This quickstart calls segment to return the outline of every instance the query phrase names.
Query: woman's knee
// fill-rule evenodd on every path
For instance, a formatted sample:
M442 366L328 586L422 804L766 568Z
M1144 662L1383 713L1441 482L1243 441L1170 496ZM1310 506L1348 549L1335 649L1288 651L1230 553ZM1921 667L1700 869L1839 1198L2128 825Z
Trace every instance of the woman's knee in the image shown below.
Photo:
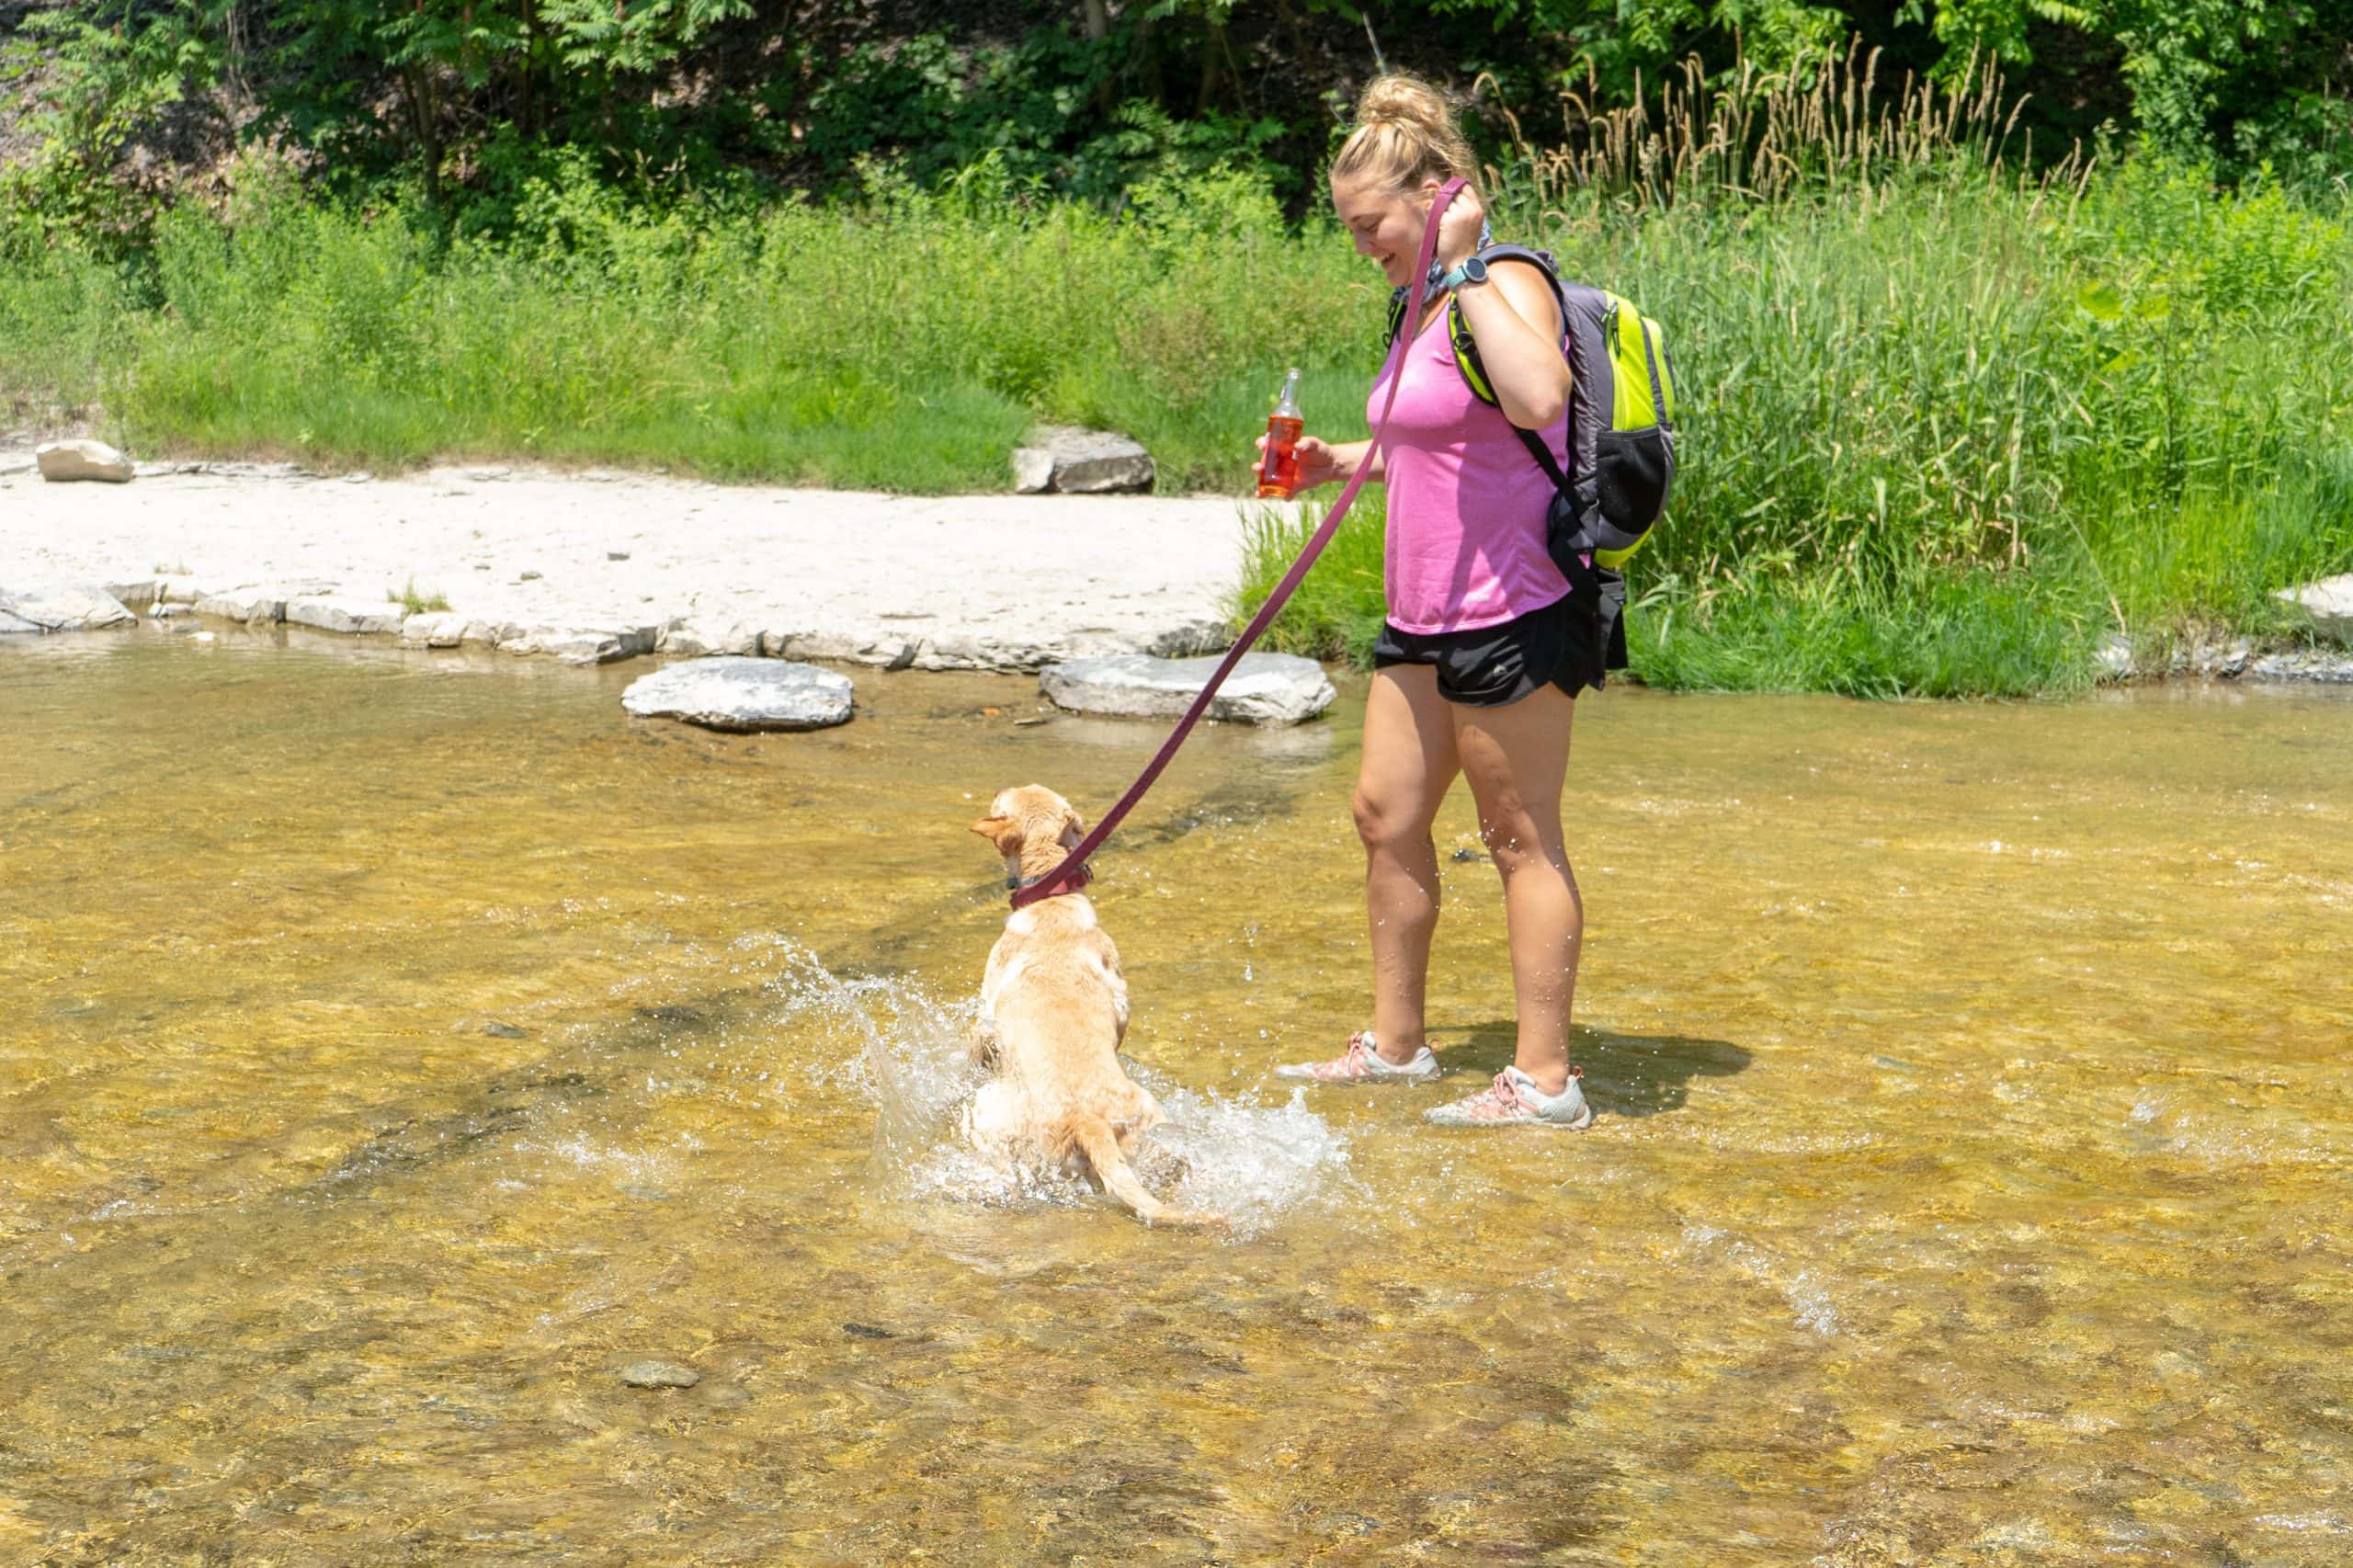
M1540 868L1562 868L1565 859L1540 825L1527 812L1516 811L1481 818L1480 837L1501 874L1507 880L1522 871Z
M1406 850L1429 842L1430 814L1419 809L1419 801L1400 798L1359 785L1353 797L1352 809L1357 833L1368 850L1375 852Z

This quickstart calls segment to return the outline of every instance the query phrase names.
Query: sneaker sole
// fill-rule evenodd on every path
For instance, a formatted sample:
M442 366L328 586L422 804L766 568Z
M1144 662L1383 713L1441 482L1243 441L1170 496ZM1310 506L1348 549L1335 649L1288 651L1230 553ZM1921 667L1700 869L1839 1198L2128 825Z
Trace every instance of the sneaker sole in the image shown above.
M1279 1067L1273 1071L1276 1077L1289 1081L1315 1083L1341 1086L1357 1086L1382 1085L1435 1083L1443 1074L1438 1072L1416 1074L1401 1073L1372 1074L1350 1078L1321 1077L1307 1070Z
M1588 1107L1577 1119L1564 1122L1532 1119L1506 1122L1445 1119L1426 1115L1424 1119L1427 1124L1448 1128L1487 1129L1507 1127L1529 1127L1552 1131L1582 1131L1589 1130L1595 1119L1592 1109Z

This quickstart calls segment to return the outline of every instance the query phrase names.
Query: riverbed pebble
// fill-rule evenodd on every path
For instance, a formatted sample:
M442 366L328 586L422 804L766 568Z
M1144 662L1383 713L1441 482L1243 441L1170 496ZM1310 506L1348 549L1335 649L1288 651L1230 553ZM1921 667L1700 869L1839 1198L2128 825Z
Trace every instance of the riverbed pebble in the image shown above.
M634 716L674 718L706 728L733 732L811 730L847 722L853 710L853 688L849 677L806 664L738 656L715 656L676 663L634 682L622 693L622 707Z
M1040 691L1059 707L1081 712L1143 717L1181 716L1217 666L1216 656L1165 660L1134 653L1072 660L1048 668L1040 676ZM1296 724L1323 713L1336 699L1335 689L1316 661L1291 654L1255 653L1245 655L1209 707L1211 719L1262 724Z
M619 1369L619 1377L629 1386L640 1388L691 1388L701 1381L701 1374L690 1368L656 1360L647 1360L630 1364Z

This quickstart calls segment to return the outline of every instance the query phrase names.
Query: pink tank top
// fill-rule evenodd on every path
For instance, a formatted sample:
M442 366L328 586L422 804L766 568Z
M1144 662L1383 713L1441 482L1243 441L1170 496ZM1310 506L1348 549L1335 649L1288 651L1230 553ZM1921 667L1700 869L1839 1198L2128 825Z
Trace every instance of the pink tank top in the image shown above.
M1408 348L1384 446L1387 505L1384 563L1388 619L1401 631L1427 634L1488 628L1551 606L1571 590L1546 550L1544 524L1554 488L1500 411L1475 399L1454 360L1442 311ZM1566 452L1566 416L1542 434L1557 458ZM1387 390L1385 369L1368 401L1368 422L1377 422Z

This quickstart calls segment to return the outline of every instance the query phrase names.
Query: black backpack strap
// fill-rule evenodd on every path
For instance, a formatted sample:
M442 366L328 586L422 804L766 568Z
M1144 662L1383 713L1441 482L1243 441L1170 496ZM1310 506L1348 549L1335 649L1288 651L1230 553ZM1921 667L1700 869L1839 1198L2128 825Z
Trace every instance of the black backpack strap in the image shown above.
M1572 482L1541 437L1538 433L1513 425L1513 431L1553 483L1556 490L1564 496L1573 496Z

